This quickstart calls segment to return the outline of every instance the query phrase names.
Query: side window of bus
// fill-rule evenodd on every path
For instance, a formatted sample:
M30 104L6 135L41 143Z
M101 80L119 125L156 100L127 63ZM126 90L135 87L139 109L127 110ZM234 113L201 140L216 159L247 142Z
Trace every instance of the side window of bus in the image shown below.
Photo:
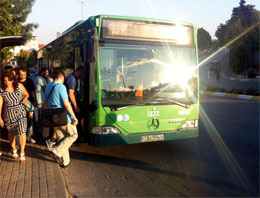
M109 89L111 89L113 81L114 71L114 61L113 59L114 55L114 51L110 49L102 49L101 51L102 55L102 59L100 59L100 66L101 84L101 89L107 91L112 91Z

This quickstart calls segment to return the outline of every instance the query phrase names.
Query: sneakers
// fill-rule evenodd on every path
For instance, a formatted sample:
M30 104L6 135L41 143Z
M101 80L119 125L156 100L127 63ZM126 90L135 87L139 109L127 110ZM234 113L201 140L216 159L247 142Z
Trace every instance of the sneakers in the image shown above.
M30 140L27 140L27 142L35 144L36 142L37 141L31 138Z
M52 152L50 152L51 157L55 160L53 161L56 161L61 167L65 165L63 165L63 160L54 153Z
M67 165L60 165L61 168L66 169L70 164L70 163Z
M49 151L53 151L54 147L56 143L57 142L52 142L51 139L47 139L46 141L46 145L47 145Z

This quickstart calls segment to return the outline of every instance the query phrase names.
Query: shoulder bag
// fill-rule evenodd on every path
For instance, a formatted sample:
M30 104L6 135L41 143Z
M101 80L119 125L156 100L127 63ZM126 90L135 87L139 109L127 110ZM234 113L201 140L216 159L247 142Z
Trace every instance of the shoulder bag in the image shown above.
M67 110L65 107L59 108L48 108L48 101L52 93L54 88L57 85L54 85L49 94L41 110L42 118L42 125L45 127L53 127L64 126L66 125L68 121L67 116Z
M24 105L27 112L34 112L34 106L28 99L27 102L24 104L22 105ZM18 87L22 94L22 90L20 86L19 85L18 83Z

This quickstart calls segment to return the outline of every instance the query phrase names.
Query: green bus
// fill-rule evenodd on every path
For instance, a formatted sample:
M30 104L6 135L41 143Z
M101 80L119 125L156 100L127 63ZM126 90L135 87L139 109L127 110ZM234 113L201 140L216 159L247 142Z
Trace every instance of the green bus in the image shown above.
M82 110L85 119L84 140L93 146L102 146L172 140L198 137L199 101L199 80L197 42L197 30L192 24L145 18L105 15L97 15L83 21L78 22L68 29L59 37L38 51L39 66L47 66L52 70L56 68L63 69L67 74L73 71L79 66L84 66L85 77L80 82L79 91L83 105Z

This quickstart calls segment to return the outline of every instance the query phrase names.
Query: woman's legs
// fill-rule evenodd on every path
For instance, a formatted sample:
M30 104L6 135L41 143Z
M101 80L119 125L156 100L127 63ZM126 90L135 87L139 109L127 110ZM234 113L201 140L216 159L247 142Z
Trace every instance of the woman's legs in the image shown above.
M8 134L8 138L11 145L13 151L17 150L16 149L16 143L15 136L10 134Z
M26 134L24 133L21 135L19 135L20 143L20 148L21 146L20 150L20 153L24 153L25 149L26 141Z
M13 153L12 157L15 159L17 159L19 157L17 153L16 144L16 136L9 134L8 133L8 138L10 142L12 149Z

